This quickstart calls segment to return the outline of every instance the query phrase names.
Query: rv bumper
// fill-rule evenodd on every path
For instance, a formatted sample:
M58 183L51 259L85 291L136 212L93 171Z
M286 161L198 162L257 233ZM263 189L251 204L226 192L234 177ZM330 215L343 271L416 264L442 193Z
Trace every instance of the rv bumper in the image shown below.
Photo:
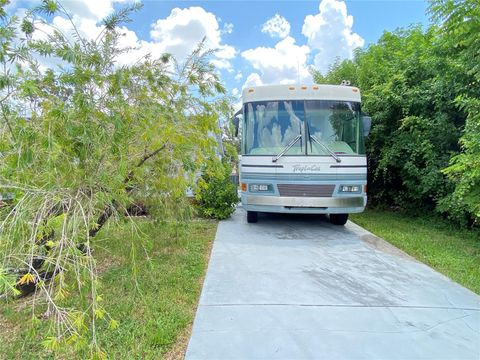
M242 194L242 204L245 209L251 211L274 212L316 213L347 213L362 212L366 205L366 196L350 197L287 197L250 195Z

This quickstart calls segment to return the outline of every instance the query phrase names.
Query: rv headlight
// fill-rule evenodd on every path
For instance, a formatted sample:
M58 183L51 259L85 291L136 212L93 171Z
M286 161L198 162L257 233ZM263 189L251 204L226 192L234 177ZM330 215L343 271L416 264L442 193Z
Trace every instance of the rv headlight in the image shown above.
M340 192L343 192L356 193L360 192L360 186L356 185L342 185L340 188Z
M264 192L269 191L272 189L272 185L268 184L250 184L249 188L250 190L250 192Z

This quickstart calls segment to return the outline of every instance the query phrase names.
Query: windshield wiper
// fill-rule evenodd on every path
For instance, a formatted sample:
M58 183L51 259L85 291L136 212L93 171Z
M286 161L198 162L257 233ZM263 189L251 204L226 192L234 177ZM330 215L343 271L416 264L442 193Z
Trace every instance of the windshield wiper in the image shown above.
M315 141L318 144L324 148L338 163L342 161L341 160L327 145L320 141L314 136L313 135L309 135L311 139Z
M302 135L300 134L290 142L284 150L277 155L272 159L272 162L275 162L280 158L301 139Z

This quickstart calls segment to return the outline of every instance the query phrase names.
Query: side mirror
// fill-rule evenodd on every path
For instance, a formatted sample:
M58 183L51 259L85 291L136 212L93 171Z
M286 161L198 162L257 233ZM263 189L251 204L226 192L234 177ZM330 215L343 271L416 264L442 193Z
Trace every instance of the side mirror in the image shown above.
M369 116L364 115L364 116L361 117L363 128L363 136L366 137L370 132L372 122L372 118Z
M235 113L233 118L232 121L235 129L234 136L237 137L238 137L239 127L239 120L240 122L239 116L243 115L242 114L242 109L241 109Z

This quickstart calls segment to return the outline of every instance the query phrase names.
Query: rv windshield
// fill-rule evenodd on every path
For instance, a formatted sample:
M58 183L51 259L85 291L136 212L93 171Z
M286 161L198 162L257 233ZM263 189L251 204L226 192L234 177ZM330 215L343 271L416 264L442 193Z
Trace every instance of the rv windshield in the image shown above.
M332 153L336 155L348 155L365 154L363 133L361 128L360 113L360 104L356 102L324 100L281 100L277 101L263 101L247 103L244 106L245 123L243 135L242 153L248 155L279 155L299 134L301 138L283 155L322 155L331 156Z

